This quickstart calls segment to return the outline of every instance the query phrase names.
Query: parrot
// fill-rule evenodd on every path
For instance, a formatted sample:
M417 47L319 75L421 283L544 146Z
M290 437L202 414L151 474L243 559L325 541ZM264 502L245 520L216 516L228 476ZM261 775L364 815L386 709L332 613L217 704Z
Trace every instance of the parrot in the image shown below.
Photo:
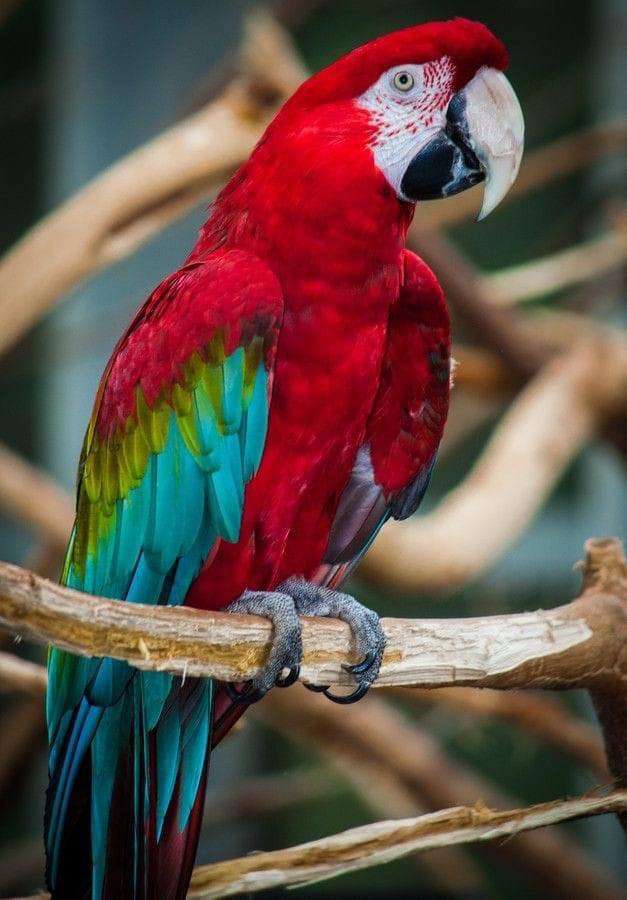
M460 18L411 26L360 45L305 81L282 106L249 156L212 202L196 243L183 265L154 288L113 350L97 391L79 462L75 520L60 581L69 588L124 602L262 615L273 623L270 647L264 667L251 681L233 684L134 668L122 660L77 656L57 647L49 649L46 709L49 743L49 779L45 813L46 881L53 900L182 900L189 885L201 827L210 753L245 710L275 686L287 687L298 680L302 653L300 616L338 617L351 627L356 662L345 667L353 686L349 695L316 686L333 702L352 703L364 696L378 675L386 640L377 614L340 589L387 520L414 515L427 489L448 412L451 364L450 322L443 291L428 265L404 246L417 204L484 184L479 220L496 208L516 178L523 150L524 126L520 104L504 71L509 63L506 47L484 24Z

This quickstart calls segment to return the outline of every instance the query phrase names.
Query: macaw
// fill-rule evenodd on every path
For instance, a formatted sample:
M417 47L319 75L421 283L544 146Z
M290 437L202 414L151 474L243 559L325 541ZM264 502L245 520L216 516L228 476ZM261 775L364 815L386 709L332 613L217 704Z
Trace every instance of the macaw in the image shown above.
M506 48L483 24L459 19L410 27L360 46L305 82L280 110L248 159L219 194L188 260L152 292L113 351L100 383L79 464L76 517L61 579L66 586L122 601L258 614L273 621L273 641L265 669L250 683L238 686L137 670L120 661L77 657L59 649L49 651L47 713L50 748L45 830L48 886L54 899L179 900L186 894L199 837L210 752L244 709L275 685L287 686L298 678L301 650L299 614L339 617L350 624L360 661L347 668L357 685L349 697L323 691L343 703L361 698L378 675L385 641L378 616L339 589L387 519L412 516L427 488L447 415L450 373L450 321L441 288L429 267L403 246L417 201L449 196L484 181L483 217L497 205L516 178L523 146L523 119L505 70Z

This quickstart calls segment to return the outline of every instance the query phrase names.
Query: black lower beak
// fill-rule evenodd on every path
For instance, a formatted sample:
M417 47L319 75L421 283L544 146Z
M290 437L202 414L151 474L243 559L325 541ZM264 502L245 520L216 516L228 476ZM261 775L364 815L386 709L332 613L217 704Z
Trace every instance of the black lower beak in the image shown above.
M413 157L404 175L401 184L401 190L406 200L415 201L437 199L454 195L484 180L485 173L470 145L465 111L466 101L462 94L458 94L453 97L448 107L445 127Z

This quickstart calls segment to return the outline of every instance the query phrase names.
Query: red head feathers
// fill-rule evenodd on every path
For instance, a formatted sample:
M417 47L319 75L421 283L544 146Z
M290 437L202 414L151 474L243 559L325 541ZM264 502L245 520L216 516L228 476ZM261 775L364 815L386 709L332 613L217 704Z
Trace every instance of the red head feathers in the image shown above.
M406 28L375 39L351 51L304 83L285 107L303 109L324 103L346 100L359 95L375 82L382 73L395 66L410 63L420 64L448 56L453 62L455 73L454 91L461 90L482 65L503 71L507 68L509 57L504 45L483 23L461 18L446 21L432 22Z
M306 81L279 111L252 155L219 197L203 236L209 248L225 241L225 232L242 235L247 228L268 242L276 256L278 246L285 243L286 258L293 264L293 234L284 235L284 223L292 220L297 209L299 227L315 234L326 233L321 226L355 216L358 201L362 225L369 234L379 233L384 219L393 232L400 217L400 238L411 214L402 204L449 196L485 180L484 216L501 200L515 178L522 153L523 123L518 101L503 72L509 59L504 45L484 24L460 18L410 27L376 39L357 48Z

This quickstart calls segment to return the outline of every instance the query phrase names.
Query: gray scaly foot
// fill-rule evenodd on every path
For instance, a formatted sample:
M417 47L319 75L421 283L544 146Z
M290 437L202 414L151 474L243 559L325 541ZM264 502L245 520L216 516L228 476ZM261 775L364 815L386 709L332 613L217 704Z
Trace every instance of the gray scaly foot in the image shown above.
M299 615L338 618L346 622L352 630L357 650L363 657L359 663L344 666L345 670L353 676L357 684L356 690L347 695L333 695L328 687L306 686L311 690L322 692L333 702L344 704L356 702L364 696L378 675L385 645L385 638L377 614L347 594L327 588L317 586L300 578L289 578L273 592L247 591L225 609L230 612L264 616L272 621L274 629L272 647L264 670L239 691L229 685L224 686L235 702L252 703L262 698L272 686L286 687L294 683L299 676L302 647ZM289 669L288 675L281 677L284 668Z
M248 682L241 691L226 683L225 688L231 699L236 702L251 703L261 699L272 686L288 687L298 679L302 654L301 628L294 601L290 595L281 591L245 591L242 596L227 606L225 611L239 614L258 615L270 619L273 625L273 638L270 653L265 666L260 674ZM282 673L285 668L289 669L288 674L282 678Z
M323 693L333 702L341 704L349 704L357 701L365 695L377 677L381 663L385 646L385 637L377 613L365 606L348 594L325 587L320 587L301 579L291 578L281 584L278 589L292 597L299 615L337 618L347 623L351 628L357 650L362 657L361 661L352 665L343 665L344 670L353 676L358 687L348 695L333 695L328 687L322 687L305 685L308 689Z

